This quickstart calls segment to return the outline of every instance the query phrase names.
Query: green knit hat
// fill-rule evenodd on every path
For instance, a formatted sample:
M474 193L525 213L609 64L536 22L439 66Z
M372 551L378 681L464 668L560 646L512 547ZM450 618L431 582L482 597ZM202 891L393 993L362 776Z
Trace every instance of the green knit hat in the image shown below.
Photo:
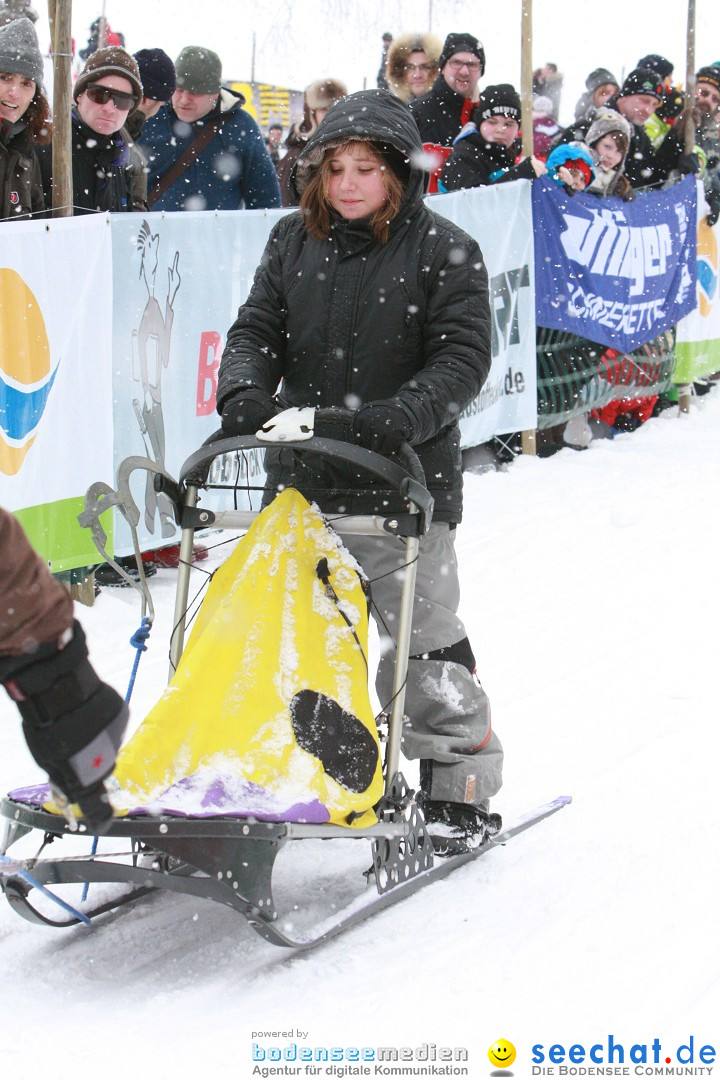
M220 58L215 52L207 48L198 46L187 46L181 52L175 62L177 89L196 94L213 94L218 93L221 87L222 73L222 67Z

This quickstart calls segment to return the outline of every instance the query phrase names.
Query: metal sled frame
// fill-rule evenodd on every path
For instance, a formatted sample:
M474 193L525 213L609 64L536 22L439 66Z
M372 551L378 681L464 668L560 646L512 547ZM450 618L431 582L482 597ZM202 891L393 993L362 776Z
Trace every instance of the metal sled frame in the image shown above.
M394 901L393 889L403 893L433 867L433 848L411 791L399 771L400 750L419 542L430 525L433 506L418 459L408 445L401 452L407 468L370 451L338 441L314 437L307 440L282 442L282 449L319 454L364 468L400 494L407 503L407 512L386 517L343 517L331 523L339 534L397 535L406 541L406 564L398 622L395 675L384 762L385 792L376 810L378 823L365 828L264 822L238 817L187 818L170 815L116 818L105 836L129 841L129 850L121 854L124 862L102 852L68 858L12 860L5 854L14 842L36 829L44 833L46 843L73 831L63 817L7 798L0 802L0 814L6 819L0 847L0 884L16 912L31 921L57 927L76 925L123 906L152 891L165 889L214 900L242 913L254 930L268 941L290 948L308 948L363 917L373 905L360 900L355 913L336 920L334 926L296 939L282 931L272 894L272 871L277 856L287 841L305 839L369 839L372 846L372 867L366 876L373 877L382 904ZM171 675L183 652L193 544L196 528L247 529L258 513L231 510L215 512L198 507L201 488L228 486L207 484L209 469L217 457L268 445L251 436L211 440L185 462L177 484L149 460L132 458L119 466L118 494L101 484L99 504L87 508L83 517L91 525L109 505L119 505L131 525L137 511L129 492L128 473L135 468L149 468L156 473L156 485L173 499L182 530L171 658ZM61 903L70 917L56 920L37 909L29 899L34 888L45 892L45 886L98 882L127 884L132 888L117 898L80 912Z

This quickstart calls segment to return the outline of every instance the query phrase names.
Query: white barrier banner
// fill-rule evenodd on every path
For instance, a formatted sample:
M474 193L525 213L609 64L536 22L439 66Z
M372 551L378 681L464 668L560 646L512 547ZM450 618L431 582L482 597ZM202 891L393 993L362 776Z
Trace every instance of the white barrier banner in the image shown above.
M477 240L483 253L489 276L492 329L492 368L481 393L461 416L462 447L475 446L490 439L492 435L536 428L537 421L534 254L530 181L520 180L504 184L428 197L427 205L462 228Z
M226 333L248 293L270 229L285 210L95 216L46 222L12 223L2 226L5 269L0 272L0 299L6 331L0 387L0 475L4 505L20 514L36 546L57 570L98 561L88 535L76 525L84 491L98 479L114 486L118 463L130 455L148 456L177 478L182 464L220 424L215 409L217 373ZM493 366L486 387L460 420L464 446L474 445L499 433L535 427L536 411L532 229L528 181L428 198L428 205L474 235L483 250L491 281ZM177 533L168 499L156 493L151 479L137 473L131 487L141 513L139 539L145 549L175 540ZM262 450L217 463L214 476L254 488L263 486ZM120 555L131 551L130 533L123 519L116 515L114 549ZM260 495L251 490L239 501L240 508L257 507ZM102 522L111 534L110 513Z
M0 499L5 507L17 513L35 546L55 571L83 564L92 548L88 534L76 524L86 489L95 479L112 477L112 447L111 334L113 297L111 283L111 232L107 217L1 224L2 264L0 268L0 310L2 350L0 356Z
M248 293L272 224L286 211L261 211L120 215L113 216L113 282L122 284L122 302L116 303L113 331L113 385L116 465L129 455L147 456L178 478L182 464L220 425L215 408L217 375L226 334ZM139 538L143 549L174 541L177 532L168 498L155 492L152 474L136 473L130 485L140 512ZM261 449L222 466L224 479L262 486L264 478ZM129 531L124 522L116 522L116 551L122 554L132 551ZM240 510L260 505L258 493L239 499Z

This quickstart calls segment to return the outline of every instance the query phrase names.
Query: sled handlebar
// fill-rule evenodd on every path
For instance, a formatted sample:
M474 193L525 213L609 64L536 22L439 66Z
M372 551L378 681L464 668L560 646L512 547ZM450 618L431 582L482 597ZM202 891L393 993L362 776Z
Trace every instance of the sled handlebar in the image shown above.
M208 473L214 459L222 455L251 449L272 447L316 454L355 465L383 480L404 498L413 502L428 523L432 515L434 500L426 488L424 472L417 453L405 442L398 453L399 462L358 445L338 439L315 436L308 439L269 443L254 436L229 436L221 429L209 437L198 451L191 455L182 466L178 485L181 495L190 485L201 486L206 483ZM350 410L317 410L320 419L331 417L342 422L351 418L353 414Z

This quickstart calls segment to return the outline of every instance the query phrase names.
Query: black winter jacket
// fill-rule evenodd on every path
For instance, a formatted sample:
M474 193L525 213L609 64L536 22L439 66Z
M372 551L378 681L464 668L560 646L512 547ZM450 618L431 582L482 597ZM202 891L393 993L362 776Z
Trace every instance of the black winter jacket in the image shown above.
M476 129L456 141L450 156L443 167L441 182L446 192L521 179L535 179L535 172L528 157L515 166L514 162L518 151L517 144L507 149L503 144L487 142Z
M34 143L25 130L25 125L21 121L13 125L4 120L0 126L0 219L28 218L33 215L41 215L45 209L39 164Z
M374 239L366 221L348 222L334 215L330 238L321 242L309 236L301 213L285 216L272 231L249 296L229 332L219 373L218 410L241 388L257 387L273 395L282 379L280 399L284 406L345 407L391 399L405 411L412 431L410 439L424 466L428 487L436 499L435 520L459 522L463 503L458 418L465 406L477 396L489 372L491 333L486 269L477 243L459 228L427 209L422 202L423 175L412 169L404 200L384 246ZM385 91L373 90L356 94L334 105L301 155L295 169L300 170L319 147L343 143L353 136L389 142L408 156L420 149L417 129L405 105ZM354 497L341 497L332 490L348 477L323 466L295 484L327 509L361 513L391 512L398 504L372 492L372 484L353 476ZM287 483L288 469L268 453L267 470L273 482Z
M110 136L101 135L95 132L73 114L72 127L73 212L77 216L97 212L126 212L147 210L146 198L147 182L141 160L124 128ZM52 159L50 146L43 146L38 149L47 205L51 206L52 188Z
M440 73L428 93L412 101L409 106L418 127L422 142L443 146L451 146L465 123L469 121L477 103L461 95L451 88Z

